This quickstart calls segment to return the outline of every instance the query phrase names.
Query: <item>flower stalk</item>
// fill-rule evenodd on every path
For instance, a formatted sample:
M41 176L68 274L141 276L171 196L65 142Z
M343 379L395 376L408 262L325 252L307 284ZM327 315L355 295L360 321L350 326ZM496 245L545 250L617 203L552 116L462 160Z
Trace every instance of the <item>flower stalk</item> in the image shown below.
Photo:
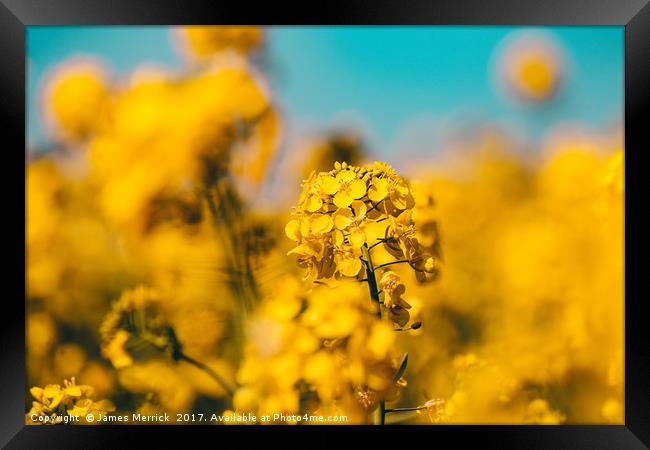
M233 396L236 388L233 386L220 375L211 368L204 363L196 360L181 352L181 353L177 355L177 360L181 360L186 362L194 366L203 371L213 378L224 390L227 394L230 399Z
M386 326L390 323L402 329L418 329L422 322L415 322L409 327L411 305L402 297L407 289L397 273L383 269L377 276L377 270L396 264L408 264L415 272L417 279L422 282L437 268L434 256L428 254L418 240L412 214L415 202L408 183L387 164L376 161L371 167L356 167L337 162L329 172L312 173L302 184L303 189L298 204L292 211L294 218L285 225L285 234L297 245L287 253L298 255L297 264L306 270L305 280L351 280L368 284L369 294L376 307L374 315L378 323L376 329L391 330ZM385 424L386 400L406 384L402 378L409 355L405 355L401 366L395 373L386 390L359 386L360 397L367 410L378 403L374 415L375 424ZM394 261L375 265L371 256L371 250L380 245ZM367 312L373 314L370 307Z
M370 254L370 250L365 243L362 249L364 262L366 266L366 270L367 274L366 278L369 288L370 295L372 300L377 303L377 317L381 320L382 316L381 305L379 295L379 291L371 256ZM380 399L378 408L375 412L375 424L380 425L385 425L385 416L386 412L384 399Z

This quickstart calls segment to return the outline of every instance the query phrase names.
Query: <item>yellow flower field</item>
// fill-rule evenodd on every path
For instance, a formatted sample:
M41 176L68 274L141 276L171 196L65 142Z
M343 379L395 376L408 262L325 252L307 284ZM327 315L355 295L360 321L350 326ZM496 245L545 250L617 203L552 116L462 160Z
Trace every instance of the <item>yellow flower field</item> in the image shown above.
M623 423L623 314L624 152L620 131L586 134L567 132L550 137L527 152L505 133L481 126L470 141L451 144L435 156L413 162L396 153L379 157L363 144L362 133L332 132L291 152L281 151L286 128L280 98L275 97L255 56L264 50L265 32L259 27L190 27L173 32L188 62L183 71L138 70L119 80L94 59L64 60L43 86L43 111L57 148L26 159L26 424L68 423L60 417L82 417L69 423L101 423L111 415L138 424L136 416L169 417L168 423L318 423L379 424L514 423L518 424ZM560 82L561 61L541 43L512 46L504 60L503 82L527 102L547 102Z

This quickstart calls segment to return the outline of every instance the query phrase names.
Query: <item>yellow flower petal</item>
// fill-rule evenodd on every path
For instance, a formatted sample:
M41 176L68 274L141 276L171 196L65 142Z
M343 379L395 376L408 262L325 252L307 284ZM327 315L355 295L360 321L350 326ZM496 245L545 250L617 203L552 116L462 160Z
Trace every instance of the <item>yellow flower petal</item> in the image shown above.
M336 179L340 181L348 181L356 179L357 177L356 173L350 170L342 170L336 175Z
M68 395L75 397L79 397L83 394L79 386L70 386L66 388L65 389L65 393Z
M339 208L334 215L334 222L337 229L342 230L349 226L352 221L352 211L348 208Z
M406 209L407 205L407 197L398 195L397 193L394 193L390 195L390 199L393 204L396 208L401 210Z
M307 200L306 204L305 205L305 209L310 212L315 212L322 208L323 202L321 198L315 195L310 195Z
M354 248L358 248L362 247L366 240L366 236L362 230L358 228L354 228L350 233L349 238L350 243Z
M358 199L364 196L367 191L367 187L364 181L359 179L356 179L350 182L350 190L351 194L354 199Z
M352 257L344 257L337 262L337 266L340 273L345 276L352 277L357 276L362 266L360 259Z
M307 256L316 256L318 253L314 248L308 245L304 244L300 244L288 252L287 255L295 254Z
M62 391L58 391L60 392L54 396L51 401L49 405L49 407L53 409L57 407L63 399L64 398L64 394Z
M92 386L86 385L79 385L78 387L80 388L82 397L83 396L92 396L94 392L94 388Z
M355 200L351 205L354 212L355 219L358 220L364 218L366 214L367 210L367 208L364 202L359 200Z
M49 384L51 385L46 385L43 391L43 396L46 398L53 398L58 395L61 391L61 387L58 385Z
M300 221L297 219L292 219L285 227L285 234L291 239L298 242L301 240L300 236Z
M37 400L42 402L44 390L42 388L38 387L32 387L30 390L31 395Z
M346 191L341 191L336 193L334 197L334 203L337 207L342 208L348 208L354 199L350 193Z
M75 406L67 411L68 415L71 416L78 417L87 415L88 411L88 407L82 407L75 405Z
M408 227L411 223L412 221L411 210L407 210L400 213L400 214L395 221L398 226Z
M312 234L317 235L329 232L333 226L333 222L332 218L328 215L322 214L313 214L310 219L310 226Z
M372 184L368 191L368 195L371 201L375 203L378 203L384 199L388 194L388 180L374 177L372 181Z
M337 247L341 247L343 245L344 241L344 236L342 232L338 230L335 230L334 237L334 243Z
M321 188L323 192L329 195L334 195L338 190L339 186L339 182L334 177L327 175L323 175L320 179L321 184Z
M402 180L394 186L394 190L401 196L407 196L409 193L409 188L407 184L404 180Z
M303 236L308 236L310 233L310 222L306 219L301 219L300 222L300 235Z
M384 238L386 234L386 230L387 226L386 221L382 222L368 222L364 224L363 230L366 236L366 241L369 245L373 245L379 240Z

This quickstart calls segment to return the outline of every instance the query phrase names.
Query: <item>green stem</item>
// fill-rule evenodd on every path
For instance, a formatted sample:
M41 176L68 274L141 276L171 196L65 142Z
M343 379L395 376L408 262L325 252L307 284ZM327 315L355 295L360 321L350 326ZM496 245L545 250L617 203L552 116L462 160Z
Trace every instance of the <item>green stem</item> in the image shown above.
M363 256L362 260L366 266L367 276L366 280L368 283L370 295L372 300L376 302L378 306L377 311L377 317L381 318L381 311L380 304L379 291L377 282L375 274L375 270L370 254L367 244L362 247Z
M410 262L408 261L410 260L400 260L391 262L383 264L382 264L376 267L375 270L388 266L395 264L406 263Z
M367 271L367 280L371 297L377 304L377 317L381 320L382 314L378 287L374 269L368 246L365 243L362 249ZM380 399L378 407L375 413L375 424L380 425L385 425L385 415L386 411L385 404L385 399Z
M369 250L371 250L377 246L382 244L388 240L386 239L381 239L381 238L377 240L379 241L373 244L369 247Z
M232 397L235 391L235 387L228 382L210 367L203 363L194 359L183 353L178 354L178 360L182 360L196 367L205 372L209 375L216 381L217 381L226 392L228 397Z
M387 409L386 408L385 413L393 413L406 412L422 410L428 408L425 406L419 406L417 407L409 407L399 408Z
M236 342L235 348L238 356L240 356L244 343L244 331L247 318L259 299L259 290L253 272L251 262L238 233L236 226L241 224L241 212L237 203L233 198L233 194L217 182L206 188L205 196L213 221L213 225L221 237L220 241L228 270L228 283L235 299L236 310L234 323L236 328L234 335Z
M372 206L366 213L366 214L378 208L379 206L384 200L382 200Z
M233 396L236 388L228 382L211 368L205 364L192 358L181 351L179 345L174 351L172 356L175 361L183 360L205 372L211 376L216 381L220 384L230 398ZM161 342L159 337L145 331L140 334L141 339L161 351L166 350L166 345Z

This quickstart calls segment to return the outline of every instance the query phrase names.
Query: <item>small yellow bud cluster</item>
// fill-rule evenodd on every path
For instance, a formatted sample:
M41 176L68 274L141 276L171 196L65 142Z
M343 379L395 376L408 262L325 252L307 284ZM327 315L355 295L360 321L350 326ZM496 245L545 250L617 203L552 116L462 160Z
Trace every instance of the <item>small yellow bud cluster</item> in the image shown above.
M108 400L93 401L92 397L94 390L91 386L83 385L76 385L74 377L69 381L64 379L64 387L57 384L50 384L43 387L31 387L30 392L34 399L31 410L27 413L25 418L27 424L52 424L63 423L69 416L76 419L70 422L87 423L87 415L93 414L92 423L99 414L105 415L115 410L114 405Z

